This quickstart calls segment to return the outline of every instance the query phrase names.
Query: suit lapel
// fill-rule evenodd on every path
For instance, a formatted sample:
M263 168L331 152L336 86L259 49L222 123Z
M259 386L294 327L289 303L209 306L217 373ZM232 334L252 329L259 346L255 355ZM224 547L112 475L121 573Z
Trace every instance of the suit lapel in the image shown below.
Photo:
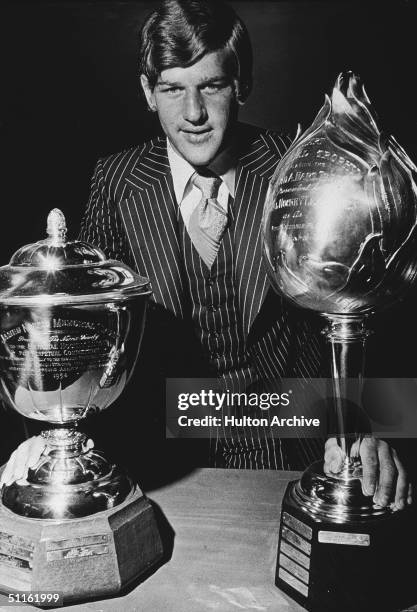
M240 158L237 169L235 199L235 210L236 218L234 238L236 261L236 278L240 310L242 314L245 336L247 336L254 320L259 312L270 285L268 279L262 256L262 222L264 203L268 192L269 182L279 160L288 145L283 141L278 143L267 134L258 134L257 138L248 145L240 144L240 150L245 152Z
M158 138L147 146L125 179L126 187L119 208L128 238L139 272L151 279L155 300L179 317L184 315L184 299L181 269L181 254L178 233L178 211L167 154L165 138ZM236 277L239 305L243 320L245 335L249 333L250 328L262 305L269 286L262 255L262 226L263 206L268 191L269 181L279 161L289 144L264 133L255 135L242 129L236 149L241 152L237 167L234 209L235 213L234 241L235 249Z
M128 197L123 198L119 204L119 210L139 272L150 278L155 301L178 316L183 316L183 287L180 269L180 249L177 230L178 226L177 217L178 211L167 154L165 138L160 138L151 142L126 178Z

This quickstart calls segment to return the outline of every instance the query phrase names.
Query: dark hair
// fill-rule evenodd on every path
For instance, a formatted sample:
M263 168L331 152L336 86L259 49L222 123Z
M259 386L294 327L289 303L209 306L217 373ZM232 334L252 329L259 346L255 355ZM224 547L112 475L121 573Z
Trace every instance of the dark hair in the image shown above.
M231 7L221 1L207 0L163 0L159 8L148 17L140 32L140 72L146 76L152 89L156 84L158 77L163 70L174 67L187 67L197 62L207 53L223 49L227 50L227 70L237 82L236 96L239 101L244 101L249 94L252 86L252 50L249 35L244 24Z

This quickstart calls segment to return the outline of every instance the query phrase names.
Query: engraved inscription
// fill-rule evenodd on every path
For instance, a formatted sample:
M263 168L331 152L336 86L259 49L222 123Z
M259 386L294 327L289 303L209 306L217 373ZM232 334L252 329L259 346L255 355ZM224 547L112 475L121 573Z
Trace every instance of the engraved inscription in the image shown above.
M31 563L27 560L16 557L12 555L7 555L0 552L0 564L4 564L16 568L25 569L31 571L32 569Z
M74 547L66 549L56 550L47 552L47 561L51 562L59 560L63 560L76 558L96 556L99 555L108 554L110 548L105 544L100 545L95 545Z
M288 241L306 243L310 242L312 210L322 207L324 199L335 198L335 186L340 179L354 186L362 177L361 169L354 159L341 154L325 137L311 138L302 147L294 150L292 160L278 182L274 186L274 193L275 209L271 216L271 227L274 232L282 232L282 236L286 236L288 249Z
M347 545L366 546L370 546L370 534L351 533L328 531L318 531L318 541L322 543L338 544Z
M294 560L308 570L310 566L310 557L306 556L300 551L282 539L280 548L283 553L290 558Z
M300 566L295 562L281 553L280 554L279 561L279 565L284 568L299 579L306 583L308 586L309 578L309 572Z
M34 551L34 543L30 540L21 536L18 536L13 534L9 534L5 532L0 532L0 543L4 542L28 549L30 551Z
M13 376L29 378L32 387L37 388L37 381L49 379L61 382L90 370L105 367L108 363L110 354L115 342L115 332L106 328L101 322L62 317L48 318L46 313L43 318L40 314L38 320L26 321L0 334L0 364Z
M288 526L306 538L310 540L312 539L312 530L309 526L292 516L285 512L283 514L283 522Z
M302 594L307 597L309 591L308 587L296 578L289 573L283 568L279 568L278 576L284 581Z
M21 547L5 542L0 542L0 553L15 556L25 560L31 560L33 557L33 552Z
M86 546L98 544L108 543L109 539L109 534L97 534L95 535L91 535L78 537L74 538L58 540L51 540L47 542L46 547L47 551L63 549L66 549L74 547Z
M302 538L296 533L289 529L285 526L283 526L282 531L282 538L283 538L297 547L301 550L309 556L311 552L311 544Z
M14 568L18 568L31 571L32 567L32 562L34 547L34 543L30 540L21 536L0 532L0 563Z

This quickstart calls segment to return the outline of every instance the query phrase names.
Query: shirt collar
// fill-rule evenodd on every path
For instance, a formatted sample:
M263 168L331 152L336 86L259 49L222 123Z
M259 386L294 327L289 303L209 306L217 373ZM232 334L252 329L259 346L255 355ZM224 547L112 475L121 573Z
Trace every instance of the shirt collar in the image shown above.
M189 181L196 169L180 155L179 155L167 138L167 152L173 180L174 190L177 202L180 204L185 196L185 192L189 185ZM225 184L231 196L234 197L235 191L236 159L231 148L228 148L218 155L208 167L220 177Z

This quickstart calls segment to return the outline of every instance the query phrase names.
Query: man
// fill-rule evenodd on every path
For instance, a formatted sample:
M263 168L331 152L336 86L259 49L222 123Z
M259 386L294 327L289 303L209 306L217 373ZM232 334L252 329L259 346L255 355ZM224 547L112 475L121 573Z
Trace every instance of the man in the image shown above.
M166 0L147 19L141 31L141 83L149 109L157 113L165 136L97 162L80 238L100 246L109 257L124 260L152 282L153 294L141 363L143 381L157 381L150 389L157 393L167 377L216 377L225 390L246 391L261 389L270 381L287 377L312 377L320 374L322 348L316 320L294 310L274 294L263 267L261 225L263 205L275 167L290 143L289 138L237 123L238 110L249 95L252 83L252 51L246 27L229 6L208 0ZM215 464L227 467L269 468L280 469L304 467L323 453L320 441L274 440L262 431L255 436L241 427L231 440L216 436ZM360 450L364 464L364 491L383 505L394 499L400 508L410 495L407 476L397 454L384 442L368 438L363 442ZM6 480L22 474L43 449L35 439L29 452L19 448L6 473ZM338 472L342 455L334 440L327 441L326 466Z

